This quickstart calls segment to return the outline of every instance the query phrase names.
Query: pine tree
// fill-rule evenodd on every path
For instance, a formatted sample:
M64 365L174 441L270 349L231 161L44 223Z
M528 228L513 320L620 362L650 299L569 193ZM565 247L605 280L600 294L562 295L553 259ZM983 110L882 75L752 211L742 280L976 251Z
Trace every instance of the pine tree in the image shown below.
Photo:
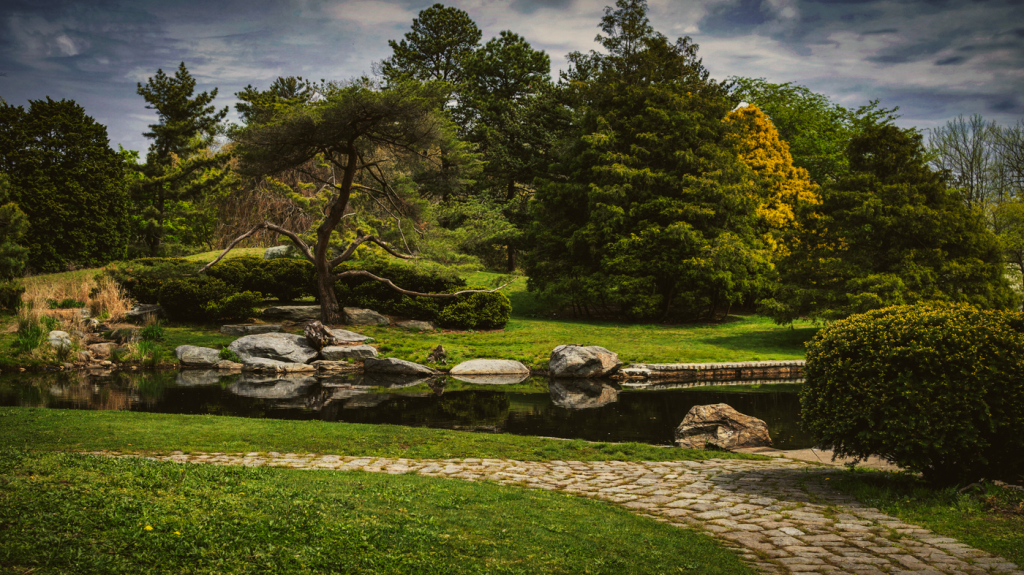
M227 114L228 107L218 111L211 104L217 94L217 89L193 95L196 83L182 62L172 78L160 70L144 85L139 83L136 91L147 101L147 109L157 110L158 121L143 135L152 140L145 164L137 168L143 177L132 185L133 202L137 213L140 238L150 256L159 255L166 239L189 244L188 234L175 234L176 226L189 227L196 214L190 214L197 202L208 196L225 193L231 172L224 167L231 154L213 151L215 135L221 131L221 123Z

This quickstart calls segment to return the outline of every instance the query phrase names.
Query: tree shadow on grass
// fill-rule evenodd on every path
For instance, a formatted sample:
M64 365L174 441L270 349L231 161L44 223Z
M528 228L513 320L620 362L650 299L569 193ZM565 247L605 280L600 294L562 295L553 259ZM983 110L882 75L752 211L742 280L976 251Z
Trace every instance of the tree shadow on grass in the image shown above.
M811 340L820 328L816 327L796 328L798 329L756 331L732 335L725 335L709 337L703 340L706 344L736 351L748 351L754 353L789 353L798 352L803 353L805 349L805 343Z

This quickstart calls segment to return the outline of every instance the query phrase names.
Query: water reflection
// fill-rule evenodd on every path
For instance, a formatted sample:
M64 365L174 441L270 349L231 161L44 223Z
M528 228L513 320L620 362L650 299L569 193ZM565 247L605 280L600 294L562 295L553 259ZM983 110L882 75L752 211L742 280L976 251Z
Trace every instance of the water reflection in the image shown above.
M794 392L731 393L701 387L674 389L672 382L659 382L640 392L633 383L623 386L606 380L548 380L541 378L516 378L501 386L447 377L431 379L382 375L242 374L188 369L180 372L116 373L96 376L79 373L7 374L0 376L0 405L18 405L57 408L126 410L192 414L207 414L421 426L610 441L633 441L671 445L675 428L694 404L726 403L743 413L765 420L775 446L786 449L808 447L813 443L798 427L799 401Z

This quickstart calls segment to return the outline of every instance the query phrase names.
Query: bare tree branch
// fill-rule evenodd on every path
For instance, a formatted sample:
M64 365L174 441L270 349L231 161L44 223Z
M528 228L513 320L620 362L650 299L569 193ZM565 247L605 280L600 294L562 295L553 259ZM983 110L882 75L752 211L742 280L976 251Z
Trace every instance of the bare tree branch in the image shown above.
M365 270L351 270L332 275L333 281L341 278L358 276L365 277L384 284L393 290L405 295L443 299L453 299L462 294L475 293L495 293L508 286L519 278L514 278L510 281L492 290L464 290L448 294L426 293L417 292L401 288L394 284L391 280L377 276Z
M328 262L329 270L350 258L352 254L359 245L368 242L376 244L392 255L401 259L418 259L418 257L410 254L403 254L398 252L385 242L372 235L366 235L358 238L349 245L343 253Z
M197 273L202 273L223 259L227 254L231 250L241 241L264 229L270 230L286 236L293 240L299 247L307 259L313 262L313 255L306 244L300 239L298 235L291 231L276 225L268 222L264 222L255 226L249 231L233 240L216 259L199 269Z

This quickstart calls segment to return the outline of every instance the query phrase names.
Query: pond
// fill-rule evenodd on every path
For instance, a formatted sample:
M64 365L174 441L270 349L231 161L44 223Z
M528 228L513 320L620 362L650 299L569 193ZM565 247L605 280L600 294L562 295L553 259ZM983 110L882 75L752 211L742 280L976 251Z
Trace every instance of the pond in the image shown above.
M693 387L694 383L621 384L607 380L550 380L536 376L504 385L462 381L448 376L430 380L371 377L358 374L339 376L241 374L212 371L188 370L148 372L116 372L99 375L73 372L3 374L0 378L0 406L30 406L67 409L125 410L183 414L209 414L257 418L302 419L372 424L389 424L616 442L632 441L660 445L671 445L674 431L693 405L726 403L742 413L765 420L775 447L785 449L812 447L813 440L799 428L799 400L792 386L778 386L784 391L733 392L717 387Z

